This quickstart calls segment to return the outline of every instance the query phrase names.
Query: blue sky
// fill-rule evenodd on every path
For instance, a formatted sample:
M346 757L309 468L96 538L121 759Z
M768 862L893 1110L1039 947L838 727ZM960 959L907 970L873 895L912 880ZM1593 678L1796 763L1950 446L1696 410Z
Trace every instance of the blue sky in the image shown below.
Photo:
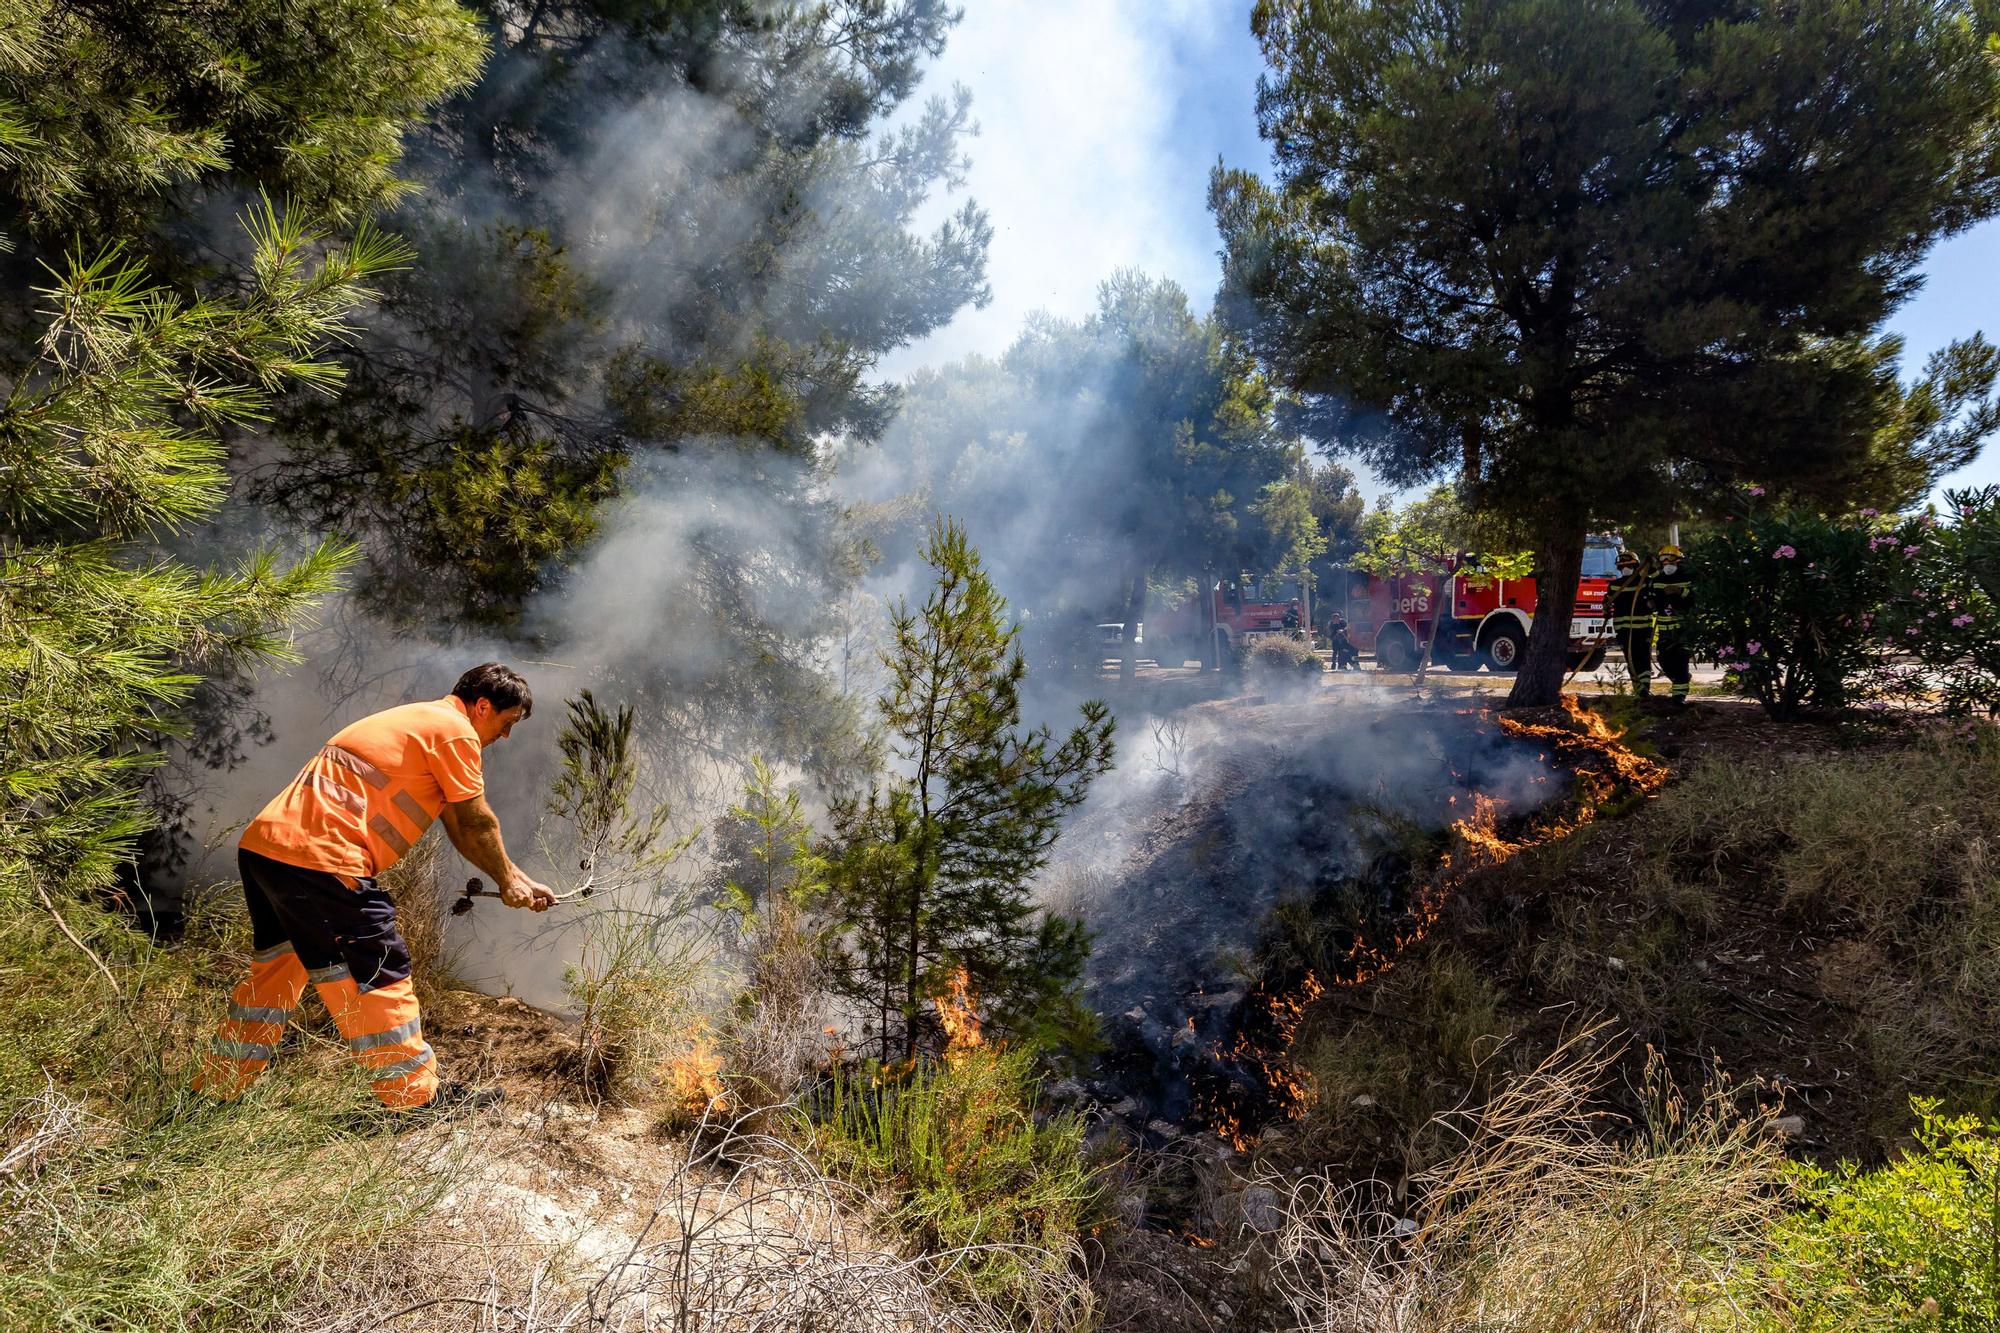
M1217 240L1205 203L1208 175L1217 160L1265 169L1269 159L1254 126L1255 83L1263 63L1248 28L1249 0L966 0L967 16L925 82L929 91L961 83L971 89L982 133L972 144L968 192L988 210L996 230L990 261L994 301L895 357L883 369L893 375L974 352L999 353L1033 311L1076 317L1093 307L1097 283L1125 265L1175 279L1205 308L1218 281ZM1906 340L1905 375L1913 374L1933 349L1984 327L2000 337L1993 301L2000 264L2000 220L1940 245L1928 263L1926 287L1891 322ZM1995 446L1947 484L2000 483L2000 446Z

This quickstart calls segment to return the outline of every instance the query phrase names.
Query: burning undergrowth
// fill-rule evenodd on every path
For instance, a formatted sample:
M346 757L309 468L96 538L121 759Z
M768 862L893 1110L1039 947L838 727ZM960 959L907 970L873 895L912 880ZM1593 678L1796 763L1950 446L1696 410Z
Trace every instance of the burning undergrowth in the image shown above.
M1444 833L1481 792L1517 811L1537 807L1563 787L1540 747L1504 733L1484 717L1384 700L1376 704L1207 705L1187 711L1187 727L1169 762L1132 765L1067 835L1068 854L1053 877L1096 934L1087 985L1109 1045L1081 1092L1131 1124L1223 1126L1234 1120L1238 1135L1292 1110L1303 1091L1289 1084L1278 1058L1296 1027L1307 987L1349 983L1379 964L1374 955L1420 929L1427 905L1410 891L1422 863L1442 850ZM1318 922L1316 957L1273 966L1269 958L1273 922Z
M1289 1049L1308 1008L1330 990L1363 985L1426 934L1464 874L1534 843L1562 836L1609 802L1658 787L1665 770L1619 745L1602 720L1568 699L1562 709L1515 715L1421 707L1386 698L1372 705L1217 706L1190 711L1193 740L1150 784L1130 780L1073 829L1064 876L1097 937L1087 984L1104 1024L1107 1051L1072 1091L1157 1140L1200 1129L1241 1150L1268 1124L1298 1116L1311 1093L1291 1067Z

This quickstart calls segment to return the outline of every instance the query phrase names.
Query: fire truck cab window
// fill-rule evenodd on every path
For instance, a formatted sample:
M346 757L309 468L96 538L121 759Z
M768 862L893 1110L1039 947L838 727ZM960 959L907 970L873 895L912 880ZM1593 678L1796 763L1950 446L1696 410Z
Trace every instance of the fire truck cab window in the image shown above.
M1581 578L1616 578L1618 573L1616 564L1617 546L1592 543L1586 547L1583 558Z

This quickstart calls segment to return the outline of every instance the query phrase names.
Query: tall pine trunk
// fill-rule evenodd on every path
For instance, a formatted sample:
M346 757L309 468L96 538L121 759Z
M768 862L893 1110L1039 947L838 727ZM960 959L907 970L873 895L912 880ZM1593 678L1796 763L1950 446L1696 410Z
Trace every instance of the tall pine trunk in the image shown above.
M1556 705L1569 668L1569 634L1585 546L1585 524L1565 516L1551 516L1542 533L1536 560L1537 598L1527 649L1507 700L1508 707L1542 707Z

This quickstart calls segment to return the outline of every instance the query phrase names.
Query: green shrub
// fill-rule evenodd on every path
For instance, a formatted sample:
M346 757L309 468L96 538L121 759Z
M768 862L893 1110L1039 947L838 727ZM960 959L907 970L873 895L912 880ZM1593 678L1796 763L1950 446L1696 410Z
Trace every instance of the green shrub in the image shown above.
M1318 675L1323 669L1323 664L1309 646L1301 640L1279 635L1268 635L1251 640L1240 649L1245 676L1257 680L1268 681Z
M1746 1306L1757 1309L1754 1327L1797 1333L1839 1333L1859 1329L1922 1329L1948 1333L1987 1333L2000 1326L2000 1123L1940 1115L1935 1101L1918 1100L1917 1148L1883 1168L1865 1171L1846 1163L1831 1171L1804 1164L1790 1168L1805 1208L1782 1219L1773 1230L1772 1252L1761 1267L1746 1275Z
M1848 705L1856 687L1879 665L1881 637L1877 624L1899 578L1900 549L1888 547L1865 519L1835 520L1802 510L1751 515L1723 526L1688 550L1688 570L1693 586L1693 645L1698 655L1721 662L1733 688L1760 701L1773 717L1790 718L1804 708L1837 709Z
M972 1247L961 1270L969 1287L984 1298L1028 1308L1042 1280L1066 1270L1082 1233L1102 1219L1101 1185L1085 1156L1083 1122L1073 1114L1037 1115L1038 1084L1030 1051L979 1047L951 1051L938 1061L919 1064L904 1077L875 1082L860 1074L837 1074L818 1108L815 1140L828 1173L888 1195L891 1217L915 1244L932 1253Z
M1891 607L1883 624L1890 645L1915 657L1915 666L1893 671L1888 681L1907 702L1934 704L1949 714L2000 713L2000 485L1948 492L1944 523L1928 515L1911 518L1872 539L1884 549L1893 549L1905 565L1905 592Z

